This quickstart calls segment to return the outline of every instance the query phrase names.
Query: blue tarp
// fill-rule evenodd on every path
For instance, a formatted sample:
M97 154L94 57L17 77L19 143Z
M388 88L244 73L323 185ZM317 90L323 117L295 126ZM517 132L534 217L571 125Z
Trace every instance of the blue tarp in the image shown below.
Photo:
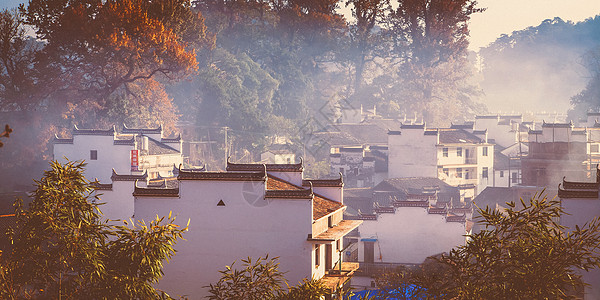
M401 290L400 289L391 291L385 294L390 295L384 299L395 300L405 300L412 299L416 300L427 299L424 297L413 296L414 293L417 286L413 285L408 285L407 287ZM369 299L369 296L377 296L380 292L380 290L366 290L362 291L357 291L353 293L355 294L348 299L350 300L358 300ZM374 297L374 299L383 299L383 296L378 297Z

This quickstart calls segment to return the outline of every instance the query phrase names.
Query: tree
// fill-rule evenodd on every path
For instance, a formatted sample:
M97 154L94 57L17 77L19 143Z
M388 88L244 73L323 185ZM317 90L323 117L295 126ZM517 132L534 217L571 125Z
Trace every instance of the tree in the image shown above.
M99 197L95 194L93 185L85 179L82 174L85 164L81 162L68 162L63 165L53 161L41 180L35 182L36 188L32 195L33 201L25 208L21 200L15 202L16 225L8 233L13 247L0 258L0 298L5 299L51 298L134 299L158 299L162 294L153 287L162 276L162 262L175 254L174 245L186 229L173 224L174 218L158 218L147 225L142 221L136 226L111 226L102 221L98 203Z
M577 112L577 114L572 116L578 118L585 114L587 111L600 111L600 46L588 51L584 56L584 61L585 61L590 74L590 78L585 88L579 93L571 98L571 103L573 106L573 110L570 114Z
M38 43L27 37L23 22L23 15L16 10L2 10L0 13L0 107L3 109L30 109L33 105L37 104L36 97L36 81L38 76L32 67L36 52L41 48Z
M409 107L407 112L424 111L425 120L433 123L434 126L447 126L450 121L464 113L464 107L475 110L474 99L481 94L469 79L473 73L467 54L469 30L468 23L472 14L485 11L477 6L477 2L473 0L403 0L389 15L386 29L392 41L391 51L395 64L399 66L393 70L397 75L394 91L399 95L396 100L400 106ZM462 107L455 112L439 111L440 107Z
M230 266L226 266L225 270L220 271L221 277L217 283L208 285L210 295L207 297L214 300L237 299L251 300L255 299L276 300L287 300L298 299L313 300L322 299L329 291L320 280L305 280L298 284L298 286L289 287L287 291L283 289L283 285L287 283L284 277L284 273L278 270L278 266L277 257L271 258L267 256L253 260L252 258L242 259L242 268L239 269L234 266L235 262Z
M425 272L427 276L413 276L410 281L426 290L429 297L448 299L556 299L572 298L574 292L583 286L579 271L586 271L600 266L600 219L596 218L582 227L577 227L569 231L557 221L564 213L558 200L548 200L546 196L536 195L529 201L521 201L522 208L518 209L514 202L508 203L508 208L504 211L488 208L478 210L482 218L478 221L486 227L481 232L470 235L467 243L452 250L448 254L434 260L439 263L435 272Z
M350 30L353 43L353 59L355 66L355 75L354 90L356 94L359 90L363 82L363 76L365 64L371 60L370 55L378 43L377 35L372 32L376 24L382 21L385 16L385 12L389 10L390 0L347 0L346 6L352 5L352 16L356 19L356 23Z
M13 129L7 124L6 123L4 131L0 133L0 138L9 138L11 133L12 133ZM4 145L1 141L0 143L0 147L2 147Z

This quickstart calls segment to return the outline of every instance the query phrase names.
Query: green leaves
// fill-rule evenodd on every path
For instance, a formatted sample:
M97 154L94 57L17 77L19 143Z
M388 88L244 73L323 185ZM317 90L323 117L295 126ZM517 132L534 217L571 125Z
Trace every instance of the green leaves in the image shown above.
M321 299L331 291L319 280L309 280L305 279L296 286L289 287L287 291L283 289L283 285L287 283L284 277L284 273L278 270L278 257L271 258L267 255L254 260L250 257L241 260L242 264L241 268L236 268L235 262L230 266L226 266L225 270L219 271L221 278L217 283L208 285L210 295L207 298L215 300L238 299L251 300L290 300L294 299L313 300L317 300Z
M93 187L82 175L85 162L68 162L63 165L53 160L50 170L45 172L43 178L35 182L36 190L32 193L33 201L25 209L20 199L14 204L17 221L10 235L13 247L10 252L4 254L0 263L0 299L25 298L59 298L126 299L155 299L168 296L160 293L152 286L162 277L162 262L172 257L175 253L174 245L187 228L181 228L174 224L175 217L161 218L157 217L148 226L142 221L132 226L111 226L102 222Z

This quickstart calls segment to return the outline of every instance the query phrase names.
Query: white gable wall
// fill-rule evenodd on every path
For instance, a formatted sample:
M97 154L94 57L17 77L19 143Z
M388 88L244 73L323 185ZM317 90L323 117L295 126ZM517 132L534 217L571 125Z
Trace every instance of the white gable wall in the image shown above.
M417 207L399 207L394 214L388 213L379 214L377 220L365 220L359 229L361 239L377 239L375 246L375 262L419 264L423 262L429 256L449 251L454 247L465 244L465 224L457 222L446 222L444 215L434 214L429 214L425 208ZM359 261L364 262L364 244L361 240L358 245L359 251Z
M280 270L286 272L286 278L294 285L303 278L311 276L311 262L314 267L312 244L306 241L311 231L312 204L310 200L264 199L265 182L219 181L180 181L180 198L135 197L135 218L150 221L157 215L163 216L172 211L177 217L177 223L184 227L190 218L189 231L183 236L188 241L180 241L175 247L178 252L171 262L164 267L165 276L159 284L159 288L166 290L188 295L193 299L200 299L208 293L204 286L216 282L221 277L218 272L237 259L236 265L241 267L240 259L250 256L254 258L268 254L272 257L279 256ZM223 200L226 206L217 206L218 200Z
M120 174L130 174L130 151L134 147L130 145L113 145L113 136L91 135L74 135L73 140L73 144L54 144L54 158L60 162L65 162L64 156L71 161L80 160L84 160L87 164L84 174L88 180L92 181L96 178L102 183L110 182L113 168ZM97 160L90 160L90 150L97 150Z

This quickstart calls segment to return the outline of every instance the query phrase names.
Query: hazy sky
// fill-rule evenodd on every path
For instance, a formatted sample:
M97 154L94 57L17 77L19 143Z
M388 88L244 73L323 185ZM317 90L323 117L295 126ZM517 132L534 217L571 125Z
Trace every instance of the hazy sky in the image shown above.
M582 21L590 17L600 14L600 0L479 0L478 2L480 7L486 7L487 9L484 13L473 15L471 22L471 49L476 50L487 45L492 42L502 34L510 34L512 31L524 29L530 26L536 26L546 19L551 19L558 16L565 20L570 20L575 22Z
M488 8L484 13L473 15L471 23L471 49L476 50L487 45L492 42L502 34L510 34L512 31L524 29L529 26L535 26L540 24L544 20L558 16L565 20L571 20L575 22L600 14L600 0L479 0L479 6ZM7 8L15 7L20 3L25 2L22 0L0 0L0 8Z

